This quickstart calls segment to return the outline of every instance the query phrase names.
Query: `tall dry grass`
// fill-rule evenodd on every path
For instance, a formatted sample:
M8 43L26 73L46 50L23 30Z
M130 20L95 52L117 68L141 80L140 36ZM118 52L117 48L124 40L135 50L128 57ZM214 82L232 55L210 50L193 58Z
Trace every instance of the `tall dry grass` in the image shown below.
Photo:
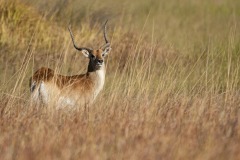
M46 1L8 1L0 0L0 83L0 159L239 159L240 128L239 124L240 110L239 89L240 85L239 64L240 32L239 27L240 11L240 3L236 1L197 1L193 0L147 1L132 2L88 1L79 0L75 1L69 1L57 0L50 3ZM67 27L68 23L72 24L76 39L82 46L98 47L103 41L101 27L106 17L110 18L108 30L113 49L107 60L107 70L105 87L95 102L88 110L84 109L72 112L53 110L46 108L36 108L29 103L29 96L28 79L35 70L43 65L55 69L58 73L71 75L85 72L87 61L83 56L73 49Z

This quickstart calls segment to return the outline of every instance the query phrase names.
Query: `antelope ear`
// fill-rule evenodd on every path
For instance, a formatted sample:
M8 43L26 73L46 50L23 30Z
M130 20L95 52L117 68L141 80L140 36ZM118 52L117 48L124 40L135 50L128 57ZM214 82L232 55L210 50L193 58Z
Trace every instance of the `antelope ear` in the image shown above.
M107 54L111 51L111 47L106 47L103 52L102 56L105 57L107 55L109 55Z
M90 55L88 51L86 49L82 49L81 51L85 57L89 58L89 54Z

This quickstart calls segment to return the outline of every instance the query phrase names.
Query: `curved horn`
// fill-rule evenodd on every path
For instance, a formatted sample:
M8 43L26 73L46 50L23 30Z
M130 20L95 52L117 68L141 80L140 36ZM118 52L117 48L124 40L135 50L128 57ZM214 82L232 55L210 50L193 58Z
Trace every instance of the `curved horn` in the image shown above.
M107 38L106 29L106 25L108 21L107 19L104 25L104 38L107 45L109 42Z
M75 43L73 35L69 24L68 29L70 33L71 38L74 46L77 50L82 51L83 49L89 51L91 51L91 49L83 47L78 47Z
M105 48L110 46L110 43L107 38L106 27L108 21L107 19L104 25L104 37L106 44L105 44L100 48Z

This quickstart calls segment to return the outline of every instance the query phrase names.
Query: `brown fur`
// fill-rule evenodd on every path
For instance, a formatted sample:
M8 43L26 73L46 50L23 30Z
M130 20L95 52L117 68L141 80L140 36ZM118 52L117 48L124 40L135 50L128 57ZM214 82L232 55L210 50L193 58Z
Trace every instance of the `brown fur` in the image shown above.
M89 74L83 74L79 75L67 76L57 74L56 75L52 69L44 67L42 67L34 73L32 77L30 79L30 88L31 86L33 81L35 81L37 85L42 81L47 82L49 82L54 84L60 89L64 89L62 88L72 86L72 88L79 88L76 86L84 86L84 89L88 90L90 89L93 82L92 83L90 76L89 78Z
M54 71L52 69L44 67L41 68L34 73L34 74L30 79L30 81L29 86L31 87L32 82L35 81L36 81L37 85L40 81L48 81L52 79L54 75Z
M102 54L103 50L101 49L97 49L99 50L94 50L93 49L92 54L96 56L96 58L103 60Z

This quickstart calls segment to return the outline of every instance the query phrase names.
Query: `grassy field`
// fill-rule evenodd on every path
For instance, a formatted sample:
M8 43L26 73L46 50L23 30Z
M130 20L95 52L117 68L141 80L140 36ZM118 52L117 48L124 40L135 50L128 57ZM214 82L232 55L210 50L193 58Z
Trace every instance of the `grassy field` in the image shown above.
M17 159L21 160L44 159L144 159L161 159L165 160L180 159L186 160L201 159L216 159L221 160L232 159L240 159L240 29L240 1L234 0L167 0L112 1L108 0L55 0L50 2L46 0L0 0L0 160ZM77 43L83 46L96 48L104 43L101 27L106 19L109 19L108 35L112 43L112 50L107 59L107 65L106 82L103 90L88 111L81 109L74 112L45 108L37 108L31 105L29 101L30 94L28 85L29 79L33 72L42 66L47 66L62 74L69 75L85 73L88 60L80 53L73 48L67 26L71 24Z

